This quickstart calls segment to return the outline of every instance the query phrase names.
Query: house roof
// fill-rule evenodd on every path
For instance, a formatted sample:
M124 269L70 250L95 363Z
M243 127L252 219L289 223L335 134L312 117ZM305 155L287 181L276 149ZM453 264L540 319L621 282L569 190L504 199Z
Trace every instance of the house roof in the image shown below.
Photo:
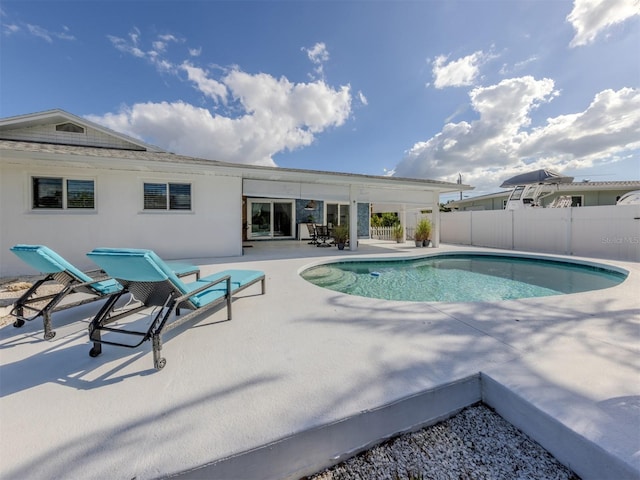
M67 122L78 124L95 130L113 138L115 138L143 150L154 152L164 152L160 148L146 143L139 139L118 132L86 119L77 116L60 109L52 109L52 110L10 117L0 119L0 139L4 133L12 131L27 129L44 125L57 124L61 124ZM42 143L51 143L51 139L50 141Z

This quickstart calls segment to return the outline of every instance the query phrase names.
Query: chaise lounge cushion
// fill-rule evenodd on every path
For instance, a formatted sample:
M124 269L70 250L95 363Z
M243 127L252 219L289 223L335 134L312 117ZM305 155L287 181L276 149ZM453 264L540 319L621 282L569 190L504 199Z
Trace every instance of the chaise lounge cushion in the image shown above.
M211 282L227 275L231 275L231 287L232 291L256 281L261 278L264 274L262 271L252 270L225 270L200 279L199 282ZM221 283L221 288L226 289L225 283Z
M80 282L91 282L93 279L70 263L48 247L41 245L31 245L19 244L9 249L23 261L41 273L57 273L65 271L72 275ZM91 288L102 295L107 295L119 291L122 287L113 279L103 280L91 284Z
M180 293L186 294L231 274L231 288L232 292L263 276L263 272L250 270L229 270L210 275L190 283L185 283L179 279L167 264L151 250L137 249L126 249L98 248L87 254L91 258L114 278L131 282L157 282L170 281ZM190 297L191 302L197 307L201 307L226 295L226 280Z
M249 270L225 270L202 278L194 282L187 284L186 287L192 291L214 281L218 280L228 275L232 278L230 280L231 286L231 293L259 279L265 274L261 271ZM223 281L202 292L191 297L192 301L206 304L226 294L226 281Z

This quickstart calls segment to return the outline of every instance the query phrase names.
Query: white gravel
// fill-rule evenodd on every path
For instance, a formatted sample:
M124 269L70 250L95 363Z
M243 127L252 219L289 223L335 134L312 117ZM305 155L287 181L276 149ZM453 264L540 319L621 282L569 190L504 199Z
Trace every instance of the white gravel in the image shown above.
M467 408L448 420L416 432L403 435L375 447L310 478L314 480L353 479L371 480L430 479L540 479L548 480L559 479L580 480L575 474L561 464L538 444L529 438L487 407L479 405Z

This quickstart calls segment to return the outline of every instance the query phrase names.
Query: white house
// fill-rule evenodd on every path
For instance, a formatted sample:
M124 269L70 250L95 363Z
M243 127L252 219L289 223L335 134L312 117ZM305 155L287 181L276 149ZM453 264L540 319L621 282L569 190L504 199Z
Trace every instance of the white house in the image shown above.
M51 111L0 119L0 277L31 272L8 249L17 243L46 244L80 268L92 267L84 254L96 247L151 248L165 259L232 256L242 255L243 241L297 238L302 232L299 226L311 218L318 223L348 223L351 238L368 236L370 203L398 204L399 209L436 207L441 193L471 188L447 182L242 165L176 155L63 111ZM435 221L436 245L439 232L437 215ZM351 249L357 248L357 242L351 242Z

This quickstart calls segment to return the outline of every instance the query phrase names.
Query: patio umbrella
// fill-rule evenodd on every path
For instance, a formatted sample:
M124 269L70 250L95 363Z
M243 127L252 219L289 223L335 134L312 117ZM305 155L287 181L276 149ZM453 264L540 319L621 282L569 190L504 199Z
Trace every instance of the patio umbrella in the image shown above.
M570 183L573 181L574 177L567 176L545 169L540 169L538 170L529 172L514 176L503 182L500 186L500 188L511 188L519 185L538 184L547 184Z

